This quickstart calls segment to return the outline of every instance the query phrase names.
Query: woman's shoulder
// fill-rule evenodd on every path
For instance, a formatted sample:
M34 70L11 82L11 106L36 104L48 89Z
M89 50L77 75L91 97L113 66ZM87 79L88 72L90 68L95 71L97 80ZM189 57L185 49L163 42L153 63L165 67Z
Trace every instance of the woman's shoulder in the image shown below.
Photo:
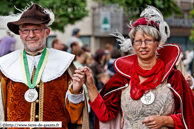
M184 77L182 73L180 73L182 72L176 69L173 69L170 73L168 77L169 79L174 78L178 78L176 79Z
M131 70L134 63L137 58L137 55L135 54L131 55L129 55L118 58L114 61L114 67L117 73L118 73L122 76L127 78L130 79Z
M168 77L168 84L169 82L174 89L175 89L179 88L177 89L183 89L184 86L184 88L188 87L189 88L188 84L185 79L181 72L179 70L175 69L173 69L170 73Z

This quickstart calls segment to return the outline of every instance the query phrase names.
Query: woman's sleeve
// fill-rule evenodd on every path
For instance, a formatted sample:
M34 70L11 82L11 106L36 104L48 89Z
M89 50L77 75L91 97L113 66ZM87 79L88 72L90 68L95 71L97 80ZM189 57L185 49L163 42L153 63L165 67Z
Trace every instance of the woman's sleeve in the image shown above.
M170 74L168 79L168 83L172 84L171 85L171 89L174 94L175 98L175 114L171 115L169 115L173 118L175 125L175 129L183 129L187 127L188 129L193 128L194 128L194 124L191 121L191 119L194 119L194 96L189 86L184 77L179 70L173 70Z
M116 117L116 116L120 110L120 100L117 98L120 97L120 93L115 94L114 92L115 95L113 97L113 95L109 98L110 100L110 102L103 100L103 99L99 93L98 96L92 103L89 102L90 105L92 109L95 113L99 120L99 121L104 122L108 121Z
M99 120L99 121L104 122L108 121L116 117L116 116L119 112L121 108L120 106L121 90L117 90L122 86L124 86L127 82L128 84L128 80L123 77L122 78L119 74L115 74L107 83L107 84L104 85L102 89L101 94L98 94L98 96L93 102L89 102L90 105L92 109L95 113Z

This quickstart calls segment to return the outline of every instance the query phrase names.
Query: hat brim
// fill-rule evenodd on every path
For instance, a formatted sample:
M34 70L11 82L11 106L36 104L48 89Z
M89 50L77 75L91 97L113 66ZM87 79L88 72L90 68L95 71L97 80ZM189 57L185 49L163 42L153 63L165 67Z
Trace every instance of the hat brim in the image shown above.
M27 24L31 24L35 25L40 24L46 24L50 21L49 20L41 21L39 19L31 18L21 18L20 20L13 22L9 22L7 25L9 29L10 30L14 33L18 35L19 35L19 25Z

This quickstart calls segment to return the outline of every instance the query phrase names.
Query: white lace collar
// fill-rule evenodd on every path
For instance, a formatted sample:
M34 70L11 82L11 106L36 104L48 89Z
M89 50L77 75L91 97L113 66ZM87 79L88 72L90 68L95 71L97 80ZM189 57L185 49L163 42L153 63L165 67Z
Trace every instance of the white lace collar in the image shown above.
M61 76L67 69L73 60L75 56L69 53L53 49L48 49L49 51L49 56L44 70L41 78L42 82L46 82L51 81ZM7 77L16 82L22 82L23 84L23 78L21 69L20 58L20 52L24 49L20 49L13 52L0 58L0 69L3 74ZM33 56L31 56L27 55L28 62L30 74L32 76L34 65L36 68L40 59L41 55Z

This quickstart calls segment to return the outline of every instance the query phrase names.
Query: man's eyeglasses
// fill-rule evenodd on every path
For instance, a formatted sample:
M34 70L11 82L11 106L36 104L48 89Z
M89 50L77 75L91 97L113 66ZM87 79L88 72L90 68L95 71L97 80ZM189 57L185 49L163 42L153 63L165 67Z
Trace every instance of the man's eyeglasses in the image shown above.
M19 29L22 33L23 34L29 34L32 29L33 33L37 34L41 32L43 30L48 28L46 26L45 28L41 28L31 29Z
M144 41L140 40L134 40L134 45L136 45L141 46L143 42L147 45L154 43L156 40L146 39Z

